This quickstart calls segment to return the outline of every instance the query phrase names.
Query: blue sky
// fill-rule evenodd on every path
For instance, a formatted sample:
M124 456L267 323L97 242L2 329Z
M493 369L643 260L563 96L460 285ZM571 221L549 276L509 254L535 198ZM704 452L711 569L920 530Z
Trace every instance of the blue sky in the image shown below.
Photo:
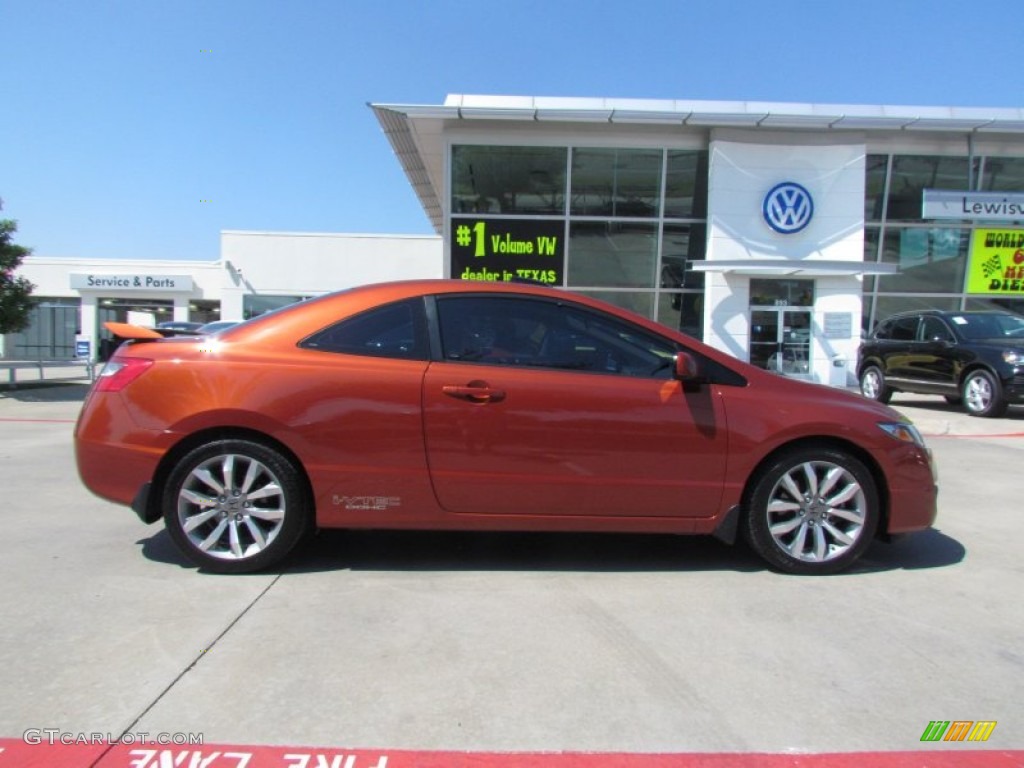
M17 242L46 257L216 260L222 229L412 234L433 232L367 102L440 104L448 93L997 107L1024 107L1018 34L1024 27L1024 5L1018 1L836 0L633 0L629 2L312 0L75 0L0 0L0 217L18 220Z

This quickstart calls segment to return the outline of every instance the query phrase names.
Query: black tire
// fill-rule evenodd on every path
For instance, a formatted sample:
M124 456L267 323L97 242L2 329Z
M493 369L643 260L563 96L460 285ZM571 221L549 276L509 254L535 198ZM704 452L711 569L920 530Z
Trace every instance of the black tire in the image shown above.
M962 399L964 407L968 414L980 417L999 417L1005 414L1009 405L1003 395L1001 383L995 376L985 369L977 369L970 372L964 379L962 387Z
M880 518L879 496L873 476L863 463L845 451L827 447L804 447L782 453L761 468L750 482L743 528L745 537L755 552L774 568L787 573L815 575L831 574L844 570L860 557L873 540Z
M884 375L879 367L873 365L869 365L861 372L860 379L860 391L863 396L881 403L889 403L893 394L893 390L886 384Z
M245 573L261 570L277 563L291 551L311 526L311 509L299 471L292 462L275 450L251 440L229 439L208 443L189 452L173 469L164 488L162 506L165 524L171 537L187 557L205 570L218 573Z

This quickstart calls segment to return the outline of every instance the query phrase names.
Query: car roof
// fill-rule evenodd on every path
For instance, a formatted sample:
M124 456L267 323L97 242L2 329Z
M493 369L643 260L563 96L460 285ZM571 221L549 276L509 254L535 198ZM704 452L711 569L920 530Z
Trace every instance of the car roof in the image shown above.
M895 313L884 318L880 322L906 317L923 316L954 317L952 316L1008 316L1021 317L1017 314L1006 310L943 310L928 308L930 309L911 310Z
M531 282L480 282L457 279L421 279L363 285L319 296L271 311L223 331L219 338L260 343L266 347L285 346L287 338L302 338L335 322L338 318L385 304L428 295L483 295L534 296L589 307L597 311L610 314L658 335L671 338L698 350L707 357L724 364L736 363L735 358L684 333L623 308L580 294Z

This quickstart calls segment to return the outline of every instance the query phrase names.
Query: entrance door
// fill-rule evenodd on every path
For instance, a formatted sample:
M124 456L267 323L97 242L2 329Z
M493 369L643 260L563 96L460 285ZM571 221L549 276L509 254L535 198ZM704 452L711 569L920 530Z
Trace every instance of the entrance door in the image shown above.
M782 374L802 378L810 378L811 311L804 309L778 308L751 310L750 362L759 367Z

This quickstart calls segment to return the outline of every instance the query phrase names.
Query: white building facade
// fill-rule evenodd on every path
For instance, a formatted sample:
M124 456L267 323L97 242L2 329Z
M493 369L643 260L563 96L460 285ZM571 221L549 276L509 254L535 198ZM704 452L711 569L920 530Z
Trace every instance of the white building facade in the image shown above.
M165 320L244 319L293 301L358 284L419 277L485 281L527 279L603 299L690 334L745 361L789 375L838 386L853 385L853 365L862 334L893 312L924 307L952 310L1003 308L1024 314L1024 109L997 109L473 96L454 95L437 105L370 105L435 230L425 236L224 232L217 262L95 262L29 257L20 272L37 285L33 324L25 333L6 336L0 355L24 359L66 359L76 354L103 355L106 319L153 324Z
M30 327L21 333L4 336L0 355L8 359L34 360L105 359L113 343L111 334L102 327L105 321L131 322L149 327L168 321L210 322L217 320L241 320L310 297L363 284L413 278L440 278L443 266L440 236L414 236L226 231L221 233L221 258L211 262L188 260L89 260L27 256L18 272L35 284L36 303Z
M980 280L979 271L996 256L1010 270L1015 250L995 253L984 245L995 234L1008 244L1024 224L1024 110L473 96L454 95L439 105L371 105L437 232L444 237L445 276L474 280L530 278L610 301L688 333L753 364L827 384L849 385L862 333L892 312L926 306L952 309L1009 308L1024 314L1024 282ZM950 211L925 210L926 196L945 190L955 199ZM985 200L1001 201L1006 215L994 220Z

